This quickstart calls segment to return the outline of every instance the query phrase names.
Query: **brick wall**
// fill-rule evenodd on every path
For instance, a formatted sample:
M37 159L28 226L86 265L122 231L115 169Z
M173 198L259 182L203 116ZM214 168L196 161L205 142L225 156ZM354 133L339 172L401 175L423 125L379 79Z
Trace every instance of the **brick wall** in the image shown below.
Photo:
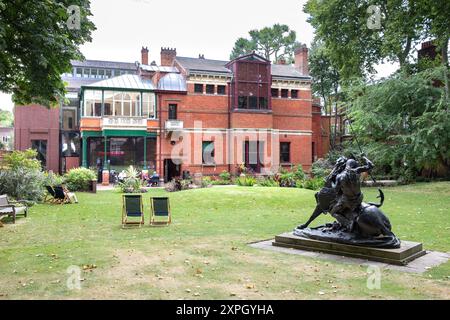
M47 170L52 170L55 172L59 172L59 109L57 108L48 109L39 105L28 105L26 106L15 106L14 110L15 128L14 134L15 136L14 142L16 150L20 150L22 151L31 147L31 140L47 140Z

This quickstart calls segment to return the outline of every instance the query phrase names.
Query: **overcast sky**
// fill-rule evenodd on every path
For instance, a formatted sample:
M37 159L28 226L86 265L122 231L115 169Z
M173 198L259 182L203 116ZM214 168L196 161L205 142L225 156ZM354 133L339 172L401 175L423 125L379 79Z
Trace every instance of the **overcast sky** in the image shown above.
M237 38L246 37L250 29L257 29L277 23L286 24L297 33L298 41L305 43L309 46L313 38L313 29L307 22L307 15L303 13L302 9L306 0L282 0L274 1L252 0L230 0L224 1L202 0L91 0L92 19L97 28L93 35L93 40L80 48L87 59L133 62L139 60L141 47L146 45L149 49L149 58L150 62L154 60L159 64L160 50L162 46L177 48L177 55L196 57L200 54L204 54L205 58L227 60ZM10 110L13 106L9 95L0 94L0 108ZM389 67L381 70L382 75L387 75L393 70Z

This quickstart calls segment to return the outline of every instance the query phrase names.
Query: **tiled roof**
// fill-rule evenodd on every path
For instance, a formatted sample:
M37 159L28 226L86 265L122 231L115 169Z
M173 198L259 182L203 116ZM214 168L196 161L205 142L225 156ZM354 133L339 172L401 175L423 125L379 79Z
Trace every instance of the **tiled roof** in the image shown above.
M176 60L188 73L198 71L202 72L207 72L224 73L229 74L232 72L224 66L229 62L225 61L206 59L182 57L176 56Z
M230 61L225 61L206 59L198 58L176 57L176 60L189 74L193 72L201 72L222 73L231 74L231 71L224 66ZM306 75L301 74L293 65L285 65L271 64L272 74L275 78L295 78L310 79L310 77Z
M150 80L142 79L139 75L125 74L120 76L115 77L92 83L84 86L82 86L86 88L93 87L108 88L115 89L133 89L150 90L154 90L154 86Z
M71 62L72 66L77 67L87 67L100 68L119 69L132 70L136 70L137 68L135 63L123 62L106 61L96 60L86 60L82 61L72 60Z
M272 64L272 76L275 77L286 78L284 77L291 78L305 78L309 79L310 78L308 75L304 75L297 70L294 66L295 65L288 65Z

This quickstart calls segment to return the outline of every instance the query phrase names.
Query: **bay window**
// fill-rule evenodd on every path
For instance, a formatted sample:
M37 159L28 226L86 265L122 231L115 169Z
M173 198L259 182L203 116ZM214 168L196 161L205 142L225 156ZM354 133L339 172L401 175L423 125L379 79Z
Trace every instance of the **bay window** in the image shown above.
M145 92L142 95L142 104L143 102L142 108L143 112L142 116L149 118L155 118L155 93Z
M100 117L101 115L102 97L102 91L98 90L87 90L84 94L84 116L91 117Z
M154 92L128 91L98 90L85 90L83 97L83 117L90 117L112 116L123 117L138 117L155 118L156 101Z

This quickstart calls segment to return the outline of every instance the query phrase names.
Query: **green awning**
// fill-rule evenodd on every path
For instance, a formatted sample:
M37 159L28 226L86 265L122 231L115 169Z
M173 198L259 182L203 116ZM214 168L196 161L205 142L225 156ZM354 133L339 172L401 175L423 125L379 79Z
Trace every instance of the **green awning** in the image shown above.
M130 130L110 129L107 129L103 130L103 136L110 137L115 137L113 136L120 137L128 137L132 136L149 137L156 137L156 132L148 132L144 130Z
M97 137L101 137L103 136L102 131L81 131L81 136L82 138Z
M81 136L83 137L81 138L98 137L132 137L136 136L141 137L156 137L158 133L154 132L148 132L145 130L130 130L110 129L106 129L102 131L82 131Z

